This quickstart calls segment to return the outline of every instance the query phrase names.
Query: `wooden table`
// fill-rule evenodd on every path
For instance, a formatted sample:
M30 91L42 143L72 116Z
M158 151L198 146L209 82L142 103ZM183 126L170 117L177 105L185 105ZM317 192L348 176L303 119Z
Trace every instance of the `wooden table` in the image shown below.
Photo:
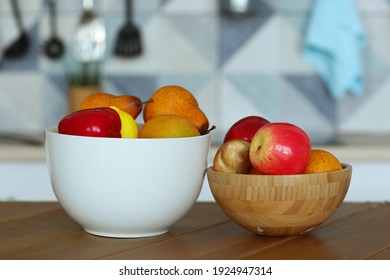
M210 260L221 259L338 259L390 259L390 203L346 203L323 225L307 234L289 237L266 237L257 235L243 229L229 220L214 203L197 203L191 211L166 234L154 237L133 239L120 239L99 237L88 234L64 212L58 203L0 202L0 259L53 259L57 260L72 259L137 259L141 260L152 259L206 259Z

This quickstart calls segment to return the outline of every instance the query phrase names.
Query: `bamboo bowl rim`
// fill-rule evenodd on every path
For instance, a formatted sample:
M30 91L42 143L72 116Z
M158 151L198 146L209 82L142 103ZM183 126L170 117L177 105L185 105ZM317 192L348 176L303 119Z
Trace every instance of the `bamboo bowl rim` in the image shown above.
M226 173L213 170L213 166L209 166L207 169L207 173L210 174L221 176L225 177L229 179L238 178L262 178L260 177L267 178L272 178L279 179L283 177L286 178L294 178L295 180L300 178L317 177L329 177L329 175L336 175L345 174L347 175L352 172L352 165L351 165L347 163L342 163L342 169L328 172L315 173L305 174L298 174L282 175L278 175L256 174L242 174Z

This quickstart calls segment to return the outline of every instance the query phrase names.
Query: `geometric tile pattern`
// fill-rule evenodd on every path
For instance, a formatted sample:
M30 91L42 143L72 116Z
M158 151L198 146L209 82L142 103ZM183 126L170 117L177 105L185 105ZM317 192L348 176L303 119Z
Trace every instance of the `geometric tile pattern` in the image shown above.
M388 30L390 16L386 13L377 12L385 7L390 11L390 4L386 1L370 1L370 5L362 1L357 1L363 25L369 42L363 53L365 92L360 96L347 95L339 100L333 100L316 71L302 57L301 47L312 0L287 1L259 0L253 1L252 12L246 16L232 17L220 13L219 0L198 0L190 8L187 0L134 0L135 21L141 29L144 46L144 51L141 56L133 59L122 59L114 56L112 50L118 29L124 22L123 2L119 5L117 0L96 0L96 12L104 18L107 30L107 51L101 68L103 90L111 93L136 95L146 101L158 87L169 84L179 84L191 90L209 117L211 123L217 126L214 135L214 142L222 141L224 134L231 124L239 118L255 114L264 116L273 121L288 121L300 124L317 142L330 140L338 132L355 132L390 133L390 111L387 106L390 102L390 34ZM28 3L39 3L39 8L23 6L22 13L27 16L26 26L32 46L25 57L13 61L0 58L0 130L41 131L44 127L55 124L66 112L68 86L67 76L69 69L72 38L81 15L81 4L78 0L58 1L58 10L59 33L66 43L68 55L57 61L52 61L43 56L40 46L48 36L48 12L43 1L34 0ZM9 37L8 31L14 23L10 10L0 2L0 39Z
M326 88L321 80L318 76L314 75L299 75L287 75L286 79L300 91L304 97L306 97L307 101L311 103L317 110L320 113L333 124L336 124L336 103L327 92Z
M272 16L273 12L271 8L267 4L262 1L258 1L258 10L256 13L248 15L247 17L241 17L237 18L229 16L222 15L220 18L220 40L221 44L220 53L220 65L223 65L230 57L232 55L239 50L241 46L245 44L246 41L250 39L255 32Z

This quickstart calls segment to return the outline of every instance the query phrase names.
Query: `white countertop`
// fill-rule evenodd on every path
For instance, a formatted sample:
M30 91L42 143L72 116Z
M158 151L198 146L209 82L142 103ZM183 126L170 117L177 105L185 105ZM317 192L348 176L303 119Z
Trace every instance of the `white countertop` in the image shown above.
M45 161L45 151L44 146L33 145L23 144L0 143L0 161Z
M344 135L339 137L340 141L340 144L334 145L314 145L313 148L319 148L327 150L331 152L338 157L341 161L346 162L353 160L390 160L390 135ZM45 150L43 145L31 145L19 143L0 142L0 161L45 161ZM213 158L219 146L214 144L211 148L209 157Z

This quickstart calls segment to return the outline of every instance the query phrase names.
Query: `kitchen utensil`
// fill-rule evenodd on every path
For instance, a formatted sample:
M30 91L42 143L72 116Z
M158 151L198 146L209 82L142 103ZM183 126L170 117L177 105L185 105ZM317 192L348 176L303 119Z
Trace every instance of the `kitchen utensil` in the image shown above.
M207 162L207 156L211 138L210 134L193 137L149 139L144 139L88 137L59 134L56 128L46 129L45 136L46 159L53 189L58 200L66 212L88 232L93 234L114 237L131 238L158 235L165 233L189 211L196 201L202 188Z
M101 61L104 56L106 45L106 31L104 21L100 18L93 12L93 8L94 4L93 0L83 0L83 12L81 16L80 23L77 29L74 39L74 55L77 60L84 63Z
M126 21L124 25L119 32L117 38L117 42L114 51L116 55L124 57L131 57L139 55L142 52L141 35L139 30L133 22L133 17L132 19L133 11L132 0L126 0L125 4L126 6L125 14L126 16Z
M218 205L233 222L248 230L261 235L274 236L285 236L301 234L314 229L328 219L339 207L347 194L352 174L352 165L343 164L343 169L331 172L291 175L262 175L232 174L216 172L211 167L207 169L207 175L211 191Z
M253 0L220 0L220 4L221 12L226 15L231 16L243 16L249 14L252 9L254 5Z
M49 4L50 22L50 28L51 34L49 38L44 45L44 52L47 56L48 58L52 59L56 59L60 57L61 57L64 52L64 44L62 40L58 37L57 32L56 11L56 2L55 0L51 0L47 3Z
M11 45L6 48L3 54L4 57L7 58L13 59L21 57L27 53L30 44L28 36L23 26L22 18L17 0L11 0L13 14L20 34L18 38Z

